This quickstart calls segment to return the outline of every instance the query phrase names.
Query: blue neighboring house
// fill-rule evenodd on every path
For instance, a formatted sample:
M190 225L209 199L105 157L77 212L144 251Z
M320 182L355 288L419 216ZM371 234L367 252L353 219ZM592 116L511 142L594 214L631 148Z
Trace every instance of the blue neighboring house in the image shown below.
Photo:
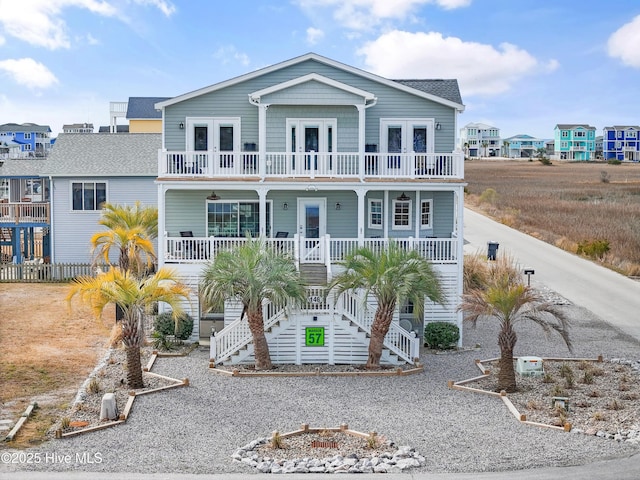
M462 326L462 318L457 309L462 291L464 177L464 153L455 149L457 114L464 110L456 79L423 79L390 80L312 53L157 103L162 112L162 144L158 155L159 265L172 267L193 289L193 298L184 308L201 321L216 314L221 328L211 340L210 357L217 363L252 363L253 344L239 304L229 301L220 311L208 312L201 307L197 293L203 267L221 251L244 242L246 233L263 238L268 247L291 255L308 287L308 301L298 308L264 305L265 328L274 363L366 363L368 339L376 303L362 291L349 291L335 301L325 296L326 283L341 269L340 262L359 245L379 249L393 241L430 259L440 276L447 300L441 305L425 300L423 316L415 317L413 304L398 305L385 343L384 364L414 362L426 322L441 320ZM193 335L208 341L212 326L197 321ZM308 333L320 334L321 344Z
M615 159L622 161L640 161L640 126L613 126L611 127L604 127L603 132L603 155L605 160Z
M505 150L505 156L512 158L531 158L535 157L539 149L545 149L545 147L547 140L536 138L526 134L520 134L504 139L503 142Z
M0 125L0 141L12 141L20 145L21 149L21 157L27 158L32 157L46 157L50 151L52 143L51 138L51 128L47 125L42 126L32 123L17 124L12 123Z

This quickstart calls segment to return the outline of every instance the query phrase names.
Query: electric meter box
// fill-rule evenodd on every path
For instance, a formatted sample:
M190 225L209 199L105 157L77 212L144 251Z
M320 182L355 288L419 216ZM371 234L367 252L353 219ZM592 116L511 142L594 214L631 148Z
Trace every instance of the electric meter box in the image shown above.
M542 358L533 356L528 356L526 357L518 357L516 364L516 371L519 375L524 376L540 376L544 375L543 362Z

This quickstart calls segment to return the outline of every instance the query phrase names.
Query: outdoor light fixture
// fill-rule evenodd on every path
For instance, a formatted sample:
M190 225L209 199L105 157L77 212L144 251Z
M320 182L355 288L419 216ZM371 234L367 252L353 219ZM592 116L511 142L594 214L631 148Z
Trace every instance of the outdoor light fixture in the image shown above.
M340 210L341 209L341 205L338 201L335 205L335 209L338 210Z
M441 125L438 121L435 125L435 129L438 130L440 130L441 129Z
M179 125L179 127L181 130L184 129L184 122L180 122Z
M210 200L218 200L221 198L214 192L216 191L212 191L211 195L207 196L207 199Z
M288 206L289 207L287 202L284 202L282 206L283 210L288 210Z
M404 192L396 199L399 201L406 201L410 200L410 196L409 198Z

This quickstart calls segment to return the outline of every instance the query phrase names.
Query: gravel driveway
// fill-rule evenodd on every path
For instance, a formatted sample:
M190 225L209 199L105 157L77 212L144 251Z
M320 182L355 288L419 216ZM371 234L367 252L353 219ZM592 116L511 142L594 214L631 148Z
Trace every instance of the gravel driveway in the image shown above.
M496 327L487 320L475 329L465 326L465 346L473 350L438 355L424 353L425 372L405 377L337 377L231 378L208 371L207 351L196 351L186 358L158 359L152 371L176 378L189 377L191 386L145 396L137 399L131 416L125 425L65 440L53 440L28 452L40 455L41 463L21 466L0 464L0 473L18 469L48 471L76 470L113 472L256 473L247 466L232 462L231 455L236 448L276 430L285 431L297 429L301 423L309 423L312 427L337 426L342 422L359 431L376 431L399 444L412 445L428 459L426 466L411 472L466 472L499 471L582 464L610 457L627 456L638 452L638 447L586 435L559 432L519 424L498 399L447 389L447 381L463 379L478 375L474 360L498 356ZM575 306L565 306L573 319L572 336L576 357L594 357L639 359L639 342L606 324L587 311ZM516 355L571 356L559 338L546 339L537 325L520 324ZM70 464L63 461L65 455L71 455ZM88 464L85 458L100 459Z

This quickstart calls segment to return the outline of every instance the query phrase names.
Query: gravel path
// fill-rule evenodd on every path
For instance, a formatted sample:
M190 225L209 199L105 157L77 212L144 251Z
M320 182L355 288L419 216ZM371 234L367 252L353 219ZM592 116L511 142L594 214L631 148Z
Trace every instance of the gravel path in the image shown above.
M49 471L77 470L115 472L256 473L252 468L230 460L234 450L256 438L267 436L274 430L287 431L297 429L302 422L315 427L330 427L345 423L354 429L366 432L374 430L399 444L413 445L427 460L426 466L411 472L467 472L500 471L583 464L602 459L637 453L638 447L590 436L559 432L519 424L498 399L447 389L447 381L469 378L478 374L473 360L497 356L496 327L488 321L474 329L465 325L465 346L479 349L439 355L424 354L425 373L404 377L229 378L208 371L207 351L196 351L186 358L158 359L152 371L176 378L189 377L191 386L141 397L136 400L132 415L125 425L64 440L54 440L28 451L40 454L41 463L21 466L0 464L0 473L17 469ZM604 323L587 311L574 306L565 306L573 318L572 334L576 357L598 356L638 359L640 343ZM520 324L516 355L570 356L560 338L547 339L536 325ZM75 463L78 454L101 459L95 463ZM52 456L71 455L71 464L53 460Z

